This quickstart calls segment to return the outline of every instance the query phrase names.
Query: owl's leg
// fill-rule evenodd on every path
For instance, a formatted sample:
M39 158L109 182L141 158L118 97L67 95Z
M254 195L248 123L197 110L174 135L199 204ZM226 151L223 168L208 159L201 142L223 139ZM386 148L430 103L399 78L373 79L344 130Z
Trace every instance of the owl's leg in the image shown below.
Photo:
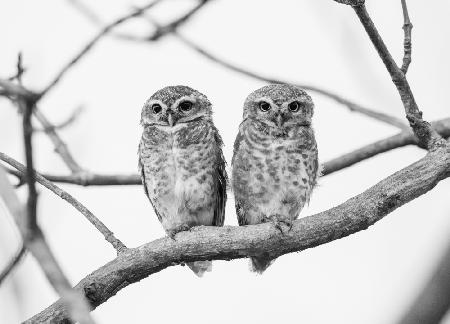
M277 229L283 234L285 234L292 230L293 225L293 221L291 219L284 216L280 214L274 214L267 216L263 216L262 221L263 222L268 222L272 223L275 227ZM282 225L286 226L288 230L285 230L285 229Z

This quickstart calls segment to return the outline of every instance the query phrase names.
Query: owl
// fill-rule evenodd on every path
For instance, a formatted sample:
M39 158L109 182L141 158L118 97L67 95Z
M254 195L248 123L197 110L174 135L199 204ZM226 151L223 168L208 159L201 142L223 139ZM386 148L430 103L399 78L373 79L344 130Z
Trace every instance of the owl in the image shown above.
M303 90L296 86L285 84L271 84L256 90L248 96L244 104L243 120L239 127L239 132L235 141L232 163L232 186L235 197L235 204L239 226L271 222L280 230L292 228L292 221L296 219L304 206L309 200L319 174L318 151L313 129L311 123L314 107L311 97ZM274 261L264 255L250 257L250 269L260 274Z
M154 93L144 104L141 115L141 123L144 128L139 146L139 168L145 192L151 203L158 218L167 234L174 239L176 233L187 230L195 226L223 226L226 200L227 175L225 169L225 162L222 151L222 140L212 120L212 105L205 95L187 86L168 86ZM206 270L211 272L211 261L198 261L187 264L197 276L202 276Z

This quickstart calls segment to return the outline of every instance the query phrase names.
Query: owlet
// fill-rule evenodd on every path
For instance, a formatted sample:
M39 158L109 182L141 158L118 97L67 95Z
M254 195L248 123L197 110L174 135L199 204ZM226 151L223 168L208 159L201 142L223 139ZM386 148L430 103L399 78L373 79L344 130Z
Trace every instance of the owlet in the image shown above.
M227 196L226 192L227 178L222 150L222 140L212 120L212 105L205 95L187 86L168 86L154 93L146 102L143 107L141 117L141 123L144 128L139 147L139 168L145 192L153 207L158 218L167 234L173 238L176 233L198 225L215 226L223 226L226 200ZM211 261L198 261L187 264L196 274L201 277L205 271L211 271Z
M235 204L239 225L256 224L271 221L282 231L281 222L292 227L292 221L296 219L304 206L309 200L318 176L318 152L311 121L314 106L311 97L303 90L296 86L284 84L273 84L261 88L255 91L248 96L244 104L243 118L234 146L234 153L232 163L232 185L235 197ZM266 256L261 255L252 257L250 261L251 270L261 273L273 262Z

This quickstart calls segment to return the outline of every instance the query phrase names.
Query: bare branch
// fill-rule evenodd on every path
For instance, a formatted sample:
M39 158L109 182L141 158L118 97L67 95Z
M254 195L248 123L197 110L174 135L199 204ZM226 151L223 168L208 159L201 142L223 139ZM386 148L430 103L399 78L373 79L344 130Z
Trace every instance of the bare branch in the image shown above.
M379 154L401 147L409 145L419 145L418 140L409 128L407 130L379 141L369 144L361 148L324 163L324 167L323 176L327 175L345 168ZM41 175L49 181L54 182L78 185L83 186L104 186L127 185L142 185L141 177L137 174L122 175L118 174L114 175L106 175L87 172L80 174L65 175L43 174ZM432 123L432 127L441 135L446 138L450 136L450 118L446 118ZM8 172L19 178L19 185L23 183L23 177L22 173L17 171L8 169Z
M24 238L25 242L32 239L33 235L38 229L36 216L37 204L37 192L35 186L35 176L33 168L32 143L32 133L33 131L31 121L31 117L34 107L34 103L21 100L20 99L18 104L22 106L23 116L23 129L26 163L25 176L27 180L28 193L27 206L27 217L25 217L25 223L24 230L26 237Z
M186 22L206 4L211 0L200 0L197 5L181 16L172 22L166 25L162 26L158 26L154 33L150 36L146 38L149 41L155 41L168 34L177 30L177 28Z
M431 278L426 284L424 288L399 323L402 324L431 324L440 323L447 312L450 308L450 245L449 245Z
M402 71L396 64L376 28L367 11L363 2L360 4L354 5L353 8L355 11L382 60L386 67L397 89L402 101L408 121L415 134L418 138L421 146L431 150L441 146L445 146L446 142L442 138L437 132L433 130L430 124L422 119L422 113L419 109L405 75Z
M404 23L403 27L404 33L404 55L401 70L405 75L411 62L412 45L411 40L411 31L413 27L413 26L410 20L406 3L406 0L401 0L402 10L403 11Z
M18 251L8 264L7 264L5 268L0 274L0 285L4 280L13 270L20 262L22 260L26 253L26 249L24 245L22 243Z
M170 33L188 47L213 62L233 71L255 79L261 81L271 83L293 83L287 81L261 75L244 69L222 59L209 52L177 32L177 27L184 23L203 7L208 1L202 0L194 7L189 11L169 24L162 26L149 16L147 20L157 28L150 36L144 37L139 37L134 35L114 33L115 37L132 41L144 42L153 41L161 37ZM357 112L383 122L404 130L409 128L404 121L392 116L369 109L353 102L335 93L320 88L305 84L296 84L300 87L315 92L332 99L339 103L344 105L351 111ZM96 14L84 5L84 9L80 10L92 23L99 24L100 20ZM89 14L85 13L88 9Z
M104 223L100 220L82 204L67 192L57 186L48 180L38 173L34 172L35 177L36 181L69 203L82 214L86 217L91 224L95 226L98 231L104 236L105 240L109 242L116 250L118 254L126 250L127 248L119 239L114 236L113 232L108 229ZM25 173L25 168L22 164L10 157L5 154L0 152L0 159L8 164L17 170L18 170L18 176L23 177Z
M413 144L419 145L419 141L409 128L408 130L365 146L324 163L324 168L322 174L324 176L351 166L357 163L370 158L374 156L391 150L397 148ZM431 123L434 130L435 129L437 133L446 138L450 137L450 117L442 120Z
M61 297L61 302L64 309L68 308L69 312L67 319L71 318L76 321L83 324L92 324L94 323L89 314L89 308L83 296L77 291L73 289L68 281L65 277L47 245L40 229L36 222L36 190L30 187L29 196L35 196L28 199L27 211L26 213L1 167L0 167L0 194L6 206L14 218L20 230L26 246L35 257L49 281ZM26 152L27 162L31 163L24 171L26 173L29 185L34 183L34 173L32 167L32 148L31 142L32 128L30 123L33 106L29 102L25 102L24 113L24 137Z
M401 120L393 116L392 116L366 108L343 97L337 94L327 90L307 84L301 84L266 76L252 72L246 69L239 67L216 56L175 31L173 31L173 35L185 45L211 61L233 71L260 81L271 83L287 83L294 84L306 90L312 91L327 97L347 107L350 111L357 112L383 122L394 126L404 130L409 127Z
M28 90L22 86L14 83L13 82L2 79L0 79L0 87L2 90L1 94L4 96L12 97L17 98L19 97L30 101L35 101L38 99L39 95L36 93L29 90Z
M52 124L50 127L46 127L56 130L61 130L69 126L73 125L81 114L83 110L83 106L78 106L69 116L69 117L62 121L58 123ZM35 133L36 132L46 132L46 128L34 128Z
M83 47L81 51L74 56L58 73L54 78L46 87L46 88L39 93L40 98L46 94L58 83L68 70L70 70L80 59L86 55L101 38L114 28L127 21L132 18L136 17L140 15L157 4L163 0L154 0L154 1L146 5L136 9L129 13L115 20L104 27L102 29L94 38Z
M87 276L75 288L84 293L90 301L93 308L99 306L126 286L173 265L200 260L229 260L264 254L269 258L273 258L296 251L300 251L336 240L366 229L397 208L429 191L441 180L450 176L450 145L429 152L426 156L408 167L395 173L367 190L336 207L312 216L302 218L293 222L292 230L282 235L272 224L265 224L235 227L230 226L220 227L198 227L186 232L179 233L176 240L164 238L153 241L135 249L131 249ZM58 301L30 319L28 323L52 321L60 324L67 318L59 300Z
M55 148L55 150L60 156L69 169L73 173L82 173L83 169L76 161L73 157L69 150L67 146L58 134L55 126L51 123L49 121L46 117L37 107L34 111L35 116L42 125L45 132L48 136L52 142Z

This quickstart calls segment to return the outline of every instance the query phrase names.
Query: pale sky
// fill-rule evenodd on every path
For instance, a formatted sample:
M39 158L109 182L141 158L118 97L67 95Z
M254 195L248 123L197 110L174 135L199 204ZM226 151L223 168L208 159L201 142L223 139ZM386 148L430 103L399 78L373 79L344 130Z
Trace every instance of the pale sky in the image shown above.
M99 323L242 323L394 323L409 305L426 281L447 244L450 232L450 182L445 180L429 193L398 209L367 230L313 249L280 257L261 277L248 272L247 260L214 262L213 272L198 280L187 267L170 267L124 289L92 313ZM214 106L214 120L223 138L225 156L230 166L233 143L241 118L244 99L251 92L264 84L216 66L169 36L156 43L139 44L106 37L46 96L39 107L54 123L65 119L77 106L84 105L84 112L75 123L60 133L81 165L91 171L112 174L132 173L137 171L137 147L141 131L139 121L142 104L154 91L167 85L186 84L206 94ZM250 0L214 0L179 31L217 55L248 69L266 75L329 89L370 108L404 118L403 106L387 72L352 9L329 0L288 0L272 1ZM96 33L97 28L65 1L49 0L18 0L0 2L0 78L14 74L17 52L22 51L27 71L23 82L32 89L41 90L62 66ZM446 95L450 86L450 63L448 59L450 31L446 22L450 11L450 2L443 0L434 1L432 7L424 1L410 0L408 4L413 26L413 61L407 76L425 119L430 121L450 116ZM115 252L83 216L62 200L40 187L38 217L53 251L73 284L115 257ZM104 187L84 187L61 185L90 209L129 247L135 247L163 236L164 232L140 186ZM311 92L316 107L314 120L320 159L325 161L397 132L394 128L351 112L327 98ZM322 179L302 217L333 207L375 184L383 178L421 158L425 152L415 147L406 147L376 157ZM14 323L25 320L55 301L57 297L30 255L0 288L0 323ZM367 1L368 9L393 56L400 62L403 49L401 1ZM0 97L0 150L23 162L21 123L14 106ZM68 172L45 135L39 133L34 139L36 166L39 171L63 174ZM0 203L0 269L15 252L18 236L10 216ZM146 1L104 1L87 2L105 21L109 21ZM185 0L173 0L150 14L161 22L175 17L195 2ZM143 35L149 28L143 21L129 23L121 29ZM229 195L225 224L237 225L233 197Z

